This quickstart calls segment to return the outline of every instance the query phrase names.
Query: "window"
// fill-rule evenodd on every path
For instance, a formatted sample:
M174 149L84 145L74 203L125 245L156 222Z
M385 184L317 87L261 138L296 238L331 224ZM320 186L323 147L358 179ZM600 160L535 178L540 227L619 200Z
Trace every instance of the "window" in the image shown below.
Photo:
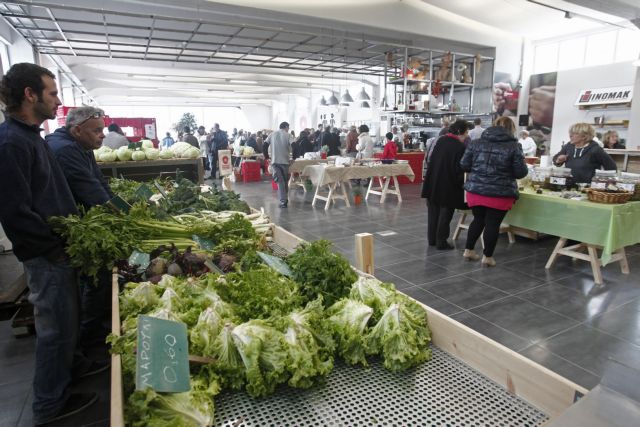
M562 70L578 68L582 67L584 63L586 40L585 38L578 38L562 41L560 44L558 59L558 70Z
M534 74L544 73L557 70L558 60L558 42L536 46L534 56Z
M618 32L617 46L616 47L615 62L632 61L638 59L640 55L640 30L635 30L623 29Z
M616 45L617 31L609 31L607 32L599 33L588 36L587 41L586 52L584 64L586 66L592 66L612 63L614 58L614 53Z

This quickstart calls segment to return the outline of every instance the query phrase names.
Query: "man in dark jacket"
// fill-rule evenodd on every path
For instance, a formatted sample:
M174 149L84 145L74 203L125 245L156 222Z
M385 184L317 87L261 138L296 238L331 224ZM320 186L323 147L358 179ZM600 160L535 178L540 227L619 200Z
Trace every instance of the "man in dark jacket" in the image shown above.
M222 131L218 123L214 124L213 132L211 138L211 178L215 179L217 174L218 158L218 151L228 149L228 138L226 132Z
M45 140L60 165L76 202L86 209L108 202L114 195L96 162L93 151L101 147L104 137L104 111L97 108L87 106L71 110L67 116L65 126L46 136ZM92 279L80 276L81 292L81 319L79 340L83 347L90 347L96 344L103 344L109 331L102 323L109 304L109 292L111 285L111 273L106 269L98 272L98 281L94 284Z
M53 133L46 136L45 140L62 168L70 188L77 203L88 209L93 206L103 204L113 198L113 194L96 161L92 151L101 147L104 136L104 112L100 109L92 107L81 107L70 111L67 117L65 126L58 129Z
M465 209L463 185L464 174L459 164L465 150L464 141L468 134L469 126L465 120L459 120L450 126L449 132L438 139L429 158L429 164L423 184L421 196L427 199L428 213L428 244L442 250L454 248L447 241L450 230L450 222L456 209Z
M86 408L98 399L95 393L70 393L73 365L82 361L75 357L79 318L78 293L75 273L64 251L63 243L46 222L50 217L77 214L75 202L62 170L40 135L40 126L46 119L54 119L60 102L54 75L48 70L35 64L21 63L13 66L0 82L0 97L6 106L8 117L0 126L0 212L0 221L13 246L16 257L23 262L30 291L29 300L33 305L37 337L35 353L36 360L33 383L33 422L39 424L65 418Z

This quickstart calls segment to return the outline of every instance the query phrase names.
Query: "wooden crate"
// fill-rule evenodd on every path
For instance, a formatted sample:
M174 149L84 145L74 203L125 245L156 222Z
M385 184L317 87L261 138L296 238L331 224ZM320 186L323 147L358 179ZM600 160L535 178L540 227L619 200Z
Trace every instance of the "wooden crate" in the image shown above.
M462 324L427 306L422 304L427 312L432 338L432 344L454 356L504 388L544 412L552 419L561 414L579 398L589 391L570 381ZM111 386L111 427L124 427L123 408L123 399L120 355L112 355ZM289 250L295 249L303 240L279 226L274 226L273 233L274 242L283 248ZM112 289L112 332L120 336L119 301L117 276L114 270ZM373 264L372 260L360 260L359 265ZM362 251L371 255L373 251Z

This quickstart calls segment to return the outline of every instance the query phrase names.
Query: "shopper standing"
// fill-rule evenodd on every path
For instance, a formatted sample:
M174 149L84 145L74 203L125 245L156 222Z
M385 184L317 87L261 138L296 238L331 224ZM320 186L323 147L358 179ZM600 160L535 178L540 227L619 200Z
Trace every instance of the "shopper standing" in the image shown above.
M469 137L471 141L479 140L482 134L482 133L485 129L481 127L482 121L480 118L476 118L473 122L474 123L474 127L473 129L469 131Z
M211 169L211 179L215 179L217 174L218 158L218 150L228 150L228 138L225 131L220 130L219 123L214 123L213 133L211 137L211 155L210 159ZM240 135L241 140L241 144L244 145L244 141L242 141L243 135Z
M357 157L361 159L369 159L373 158L373 151L374 143L372 139L369 134L369 130L368 126L363 124L359 126L358 131L359 131L358 142L356 146L358 153Z
M478 260L479 256L475 253L474 248L479 237L483 234L484 246L482 264L486 266L496 266L493 256L498 237L500 224L518 197L517 180L527 175L528 171L522 150L515 137L516 128L514 122L508 117L500 117L495 121L494 125L483 132L481 139L470 144L460 163L463 170L470 173L464 187L467 192L467 202L473 212L474 218L469 228L463 257L468 260Z
M385 134L386 142L383 153L381 158L384 160L391 161L395 160L397 156L398 148L397 143L395 142L393 133L389 132Z
M460 161L465 151L464 141L468 135L469 123L463 120L458 120L449 127L449 131L438 139L428 160L428 166L422 188L421 196L427 199L428 215L428 244L441 250L454 249L447 241L449 236L451 220L456 209L465 209L463 185L464 174L460 166Z
M209 165L210 163L208 158L209 154L209 137L206 133L206 130L204 126L199 126L197 130L198 137L197 135L200 153L200 157L202 160L203 167L205 171L210 169Z
M351 126L348 135L347 133L346 146L346 155L352 157L356 157L357 152L356 147L358 140L358 134L356 126Z
M199 148L199 143L197 139L191 132L191 131L190 127L186 126L184 128L184 132L180 140L189 144L195 147L195 148Z
M170 132L166 132L166 134L165 138L163 138L161 145L162 148L165 149L170 148L175 142L173 138L171 136Z
M115 123L111 123L108 127L109 134L104 138L103 145L110 148L114 150L119 148L123 146L129 146L129 140L125 137L123 132L119 125ZM71 110L70 114L74 110Z
M57 106L61 105L54 76L49 70L34 64L22 63L13 66L3 78L0 87L0 97L5 104L8 117L0 126L0 190L0 221L13 246L16 257L23 263L30 291L29 300L34 306L35 327L37 333L33 387L33 417L36 425L67 417L84 409L97 400L96 393L71 394L72 369L77 342L79 319L78 288L74 272L64 251L62 240L54 234L47 221L50 217L77 214L75 202L62 170L40 135L40 126L46 119L55 119Z
M288 208L288 173L291 150L289 128L288 122L282 122L279 126L279 130L270 134L266 141L269 145L269 155L274 172L275 180L278 185L278 194L280 202L279 208Z
M110 200L114 195L96 162L92 151L101 147L105 138L103 131L104 127L104 111L98 108L87 106L72 110L67 116L65 126L46 136L45 141L61 167L76 203L88 209L94 206L103 204ZM89 277L80 277L81 307L79 342L84 349L104 344L109 331L103 324L110 301L111 272L105 268L98 272L97 284ZM108 369L108 364L100 364L104 370Z

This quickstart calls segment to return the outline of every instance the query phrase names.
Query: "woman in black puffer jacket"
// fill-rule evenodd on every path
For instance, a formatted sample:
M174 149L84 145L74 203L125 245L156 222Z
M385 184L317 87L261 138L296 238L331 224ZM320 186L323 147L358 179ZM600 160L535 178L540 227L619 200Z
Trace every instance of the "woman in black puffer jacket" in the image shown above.
M465 249L463 257L468 260L476 260L480 257L474 251L475 243L483 232L484 247L482 263L487 266L495 266L493 254L497 241L500 225L506 214L518 197L518 192L516 180L527 175L528 171L521 147L514 136L516 128L512 120L507 117L500 117L495 121L494 126L487 129L482 133L481 138L468 146L460 162L462 170L469 173L467 180L464 187L467 192L467 202L475 217L469 227Z

